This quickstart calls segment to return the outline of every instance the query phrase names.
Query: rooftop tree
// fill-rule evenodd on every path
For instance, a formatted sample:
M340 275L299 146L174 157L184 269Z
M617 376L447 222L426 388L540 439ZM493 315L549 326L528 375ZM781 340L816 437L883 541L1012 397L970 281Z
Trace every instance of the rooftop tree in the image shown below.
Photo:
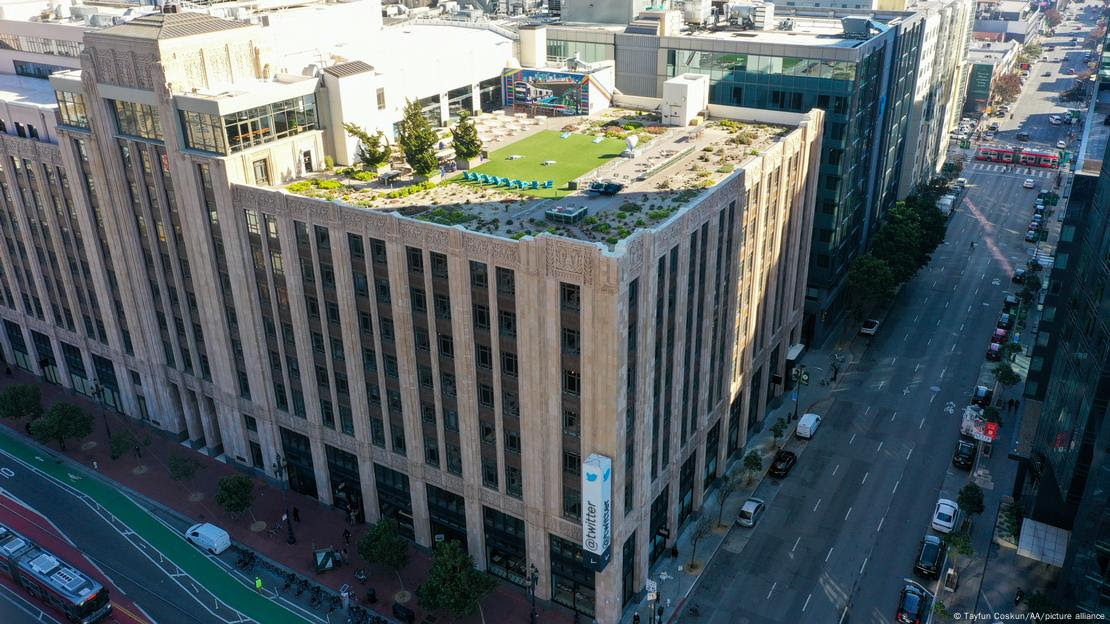
M403 113L403 118L397 128L398 141L407 162L416 175L426 177L435 171L438 165L436 150L438 138L421 109L418 101L407 101Z

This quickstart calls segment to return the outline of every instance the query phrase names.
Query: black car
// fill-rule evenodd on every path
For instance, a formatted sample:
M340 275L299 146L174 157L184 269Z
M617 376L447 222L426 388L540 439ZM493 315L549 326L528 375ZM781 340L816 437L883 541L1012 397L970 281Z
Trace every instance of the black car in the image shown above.
M926 535L921 542L918 556L914 568L915 572L923 576L930 578L938 578L940 573L940 569L944 562L946 549L946 544L938 537L934 535Z
M1018 307L1019 301L1015 295L1011 294L1007 294L1004 299L1003 304L1002 311L1008 313L1012 313Z
M927 600L924 591L914 585L907 585L902 589L896 619L901 624L923 624L926 618L927 610Z
M972 441L965 439L958 440L958 442L952 457L952 462L954 466L970 470L974 463L977 451L976 444Z
M984 408L990 405L993 397L993 390L985 386L975 386L971 399L971 403Z
M774 477L785 478L797 461L797 457L795 453L784 450L779 450L776 454L769 470L769 474Z
M1009 330L1013 328L1014 322L1013 316L1008 313L1001 313L995 327L999 328Z
M1026 269L1022 268L1017 268L1019 269L1015 269L1012 278L1012 283L1023 283L1025 278Z

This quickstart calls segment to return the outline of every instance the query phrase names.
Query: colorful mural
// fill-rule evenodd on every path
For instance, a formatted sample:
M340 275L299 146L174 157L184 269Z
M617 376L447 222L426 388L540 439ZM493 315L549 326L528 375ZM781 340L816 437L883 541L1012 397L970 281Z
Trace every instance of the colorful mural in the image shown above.
M587 74L531 69L516 69L502 75L504 102L506 106L529 108L533 113L566 116L585 115L589 114L589 100L590 80Z

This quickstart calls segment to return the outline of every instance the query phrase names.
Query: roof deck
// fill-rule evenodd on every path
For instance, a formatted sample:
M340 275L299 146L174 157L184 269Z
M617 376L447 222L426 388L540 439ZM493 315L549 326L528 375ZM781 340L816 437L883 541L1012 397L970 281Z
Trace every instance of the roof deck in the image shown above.
M599 116L551 119L493 115L478 118L477 125L491 158L468 174L486 174L486 182L465 180L462 171L433 176L431 188L421 190L402 174L393 185L352 170L298 180L285 186L286 191L358 205L368 210L392 211L422 220L515 239L547 232L576 239L614 245L640 228L652 228L665 221L792 130L790 126L715 120L693 127L662 127L658 114L614 108ZM586 190L595 181L614 182L624 187L613 196ZM527 188L508 188L502 179L525 181ZM453 154L445 137L440 156L449 159ZM621 156L629 143L635 143L632 157Z

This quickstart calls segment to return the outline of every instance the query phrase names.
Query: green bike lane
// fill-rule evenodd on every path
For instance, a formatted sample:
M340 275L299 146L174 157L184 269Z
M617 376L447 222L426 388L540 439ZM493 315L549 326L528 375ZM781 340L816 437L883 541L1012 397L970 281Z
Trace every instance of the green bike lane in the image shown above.
M182 575L229 608L237 612L235 619L220 616L230 622L254 621L263 624L308 623L303 617L278 604L244 584L187 542L179 535L154 517L118 488L92 475L81 466L58 460L54 454L33 447L17 439L0 427L0 448L15 459L80 495L99 505L117 521L133 532L160 555L178 568L179 573L172 574L180 584Z

